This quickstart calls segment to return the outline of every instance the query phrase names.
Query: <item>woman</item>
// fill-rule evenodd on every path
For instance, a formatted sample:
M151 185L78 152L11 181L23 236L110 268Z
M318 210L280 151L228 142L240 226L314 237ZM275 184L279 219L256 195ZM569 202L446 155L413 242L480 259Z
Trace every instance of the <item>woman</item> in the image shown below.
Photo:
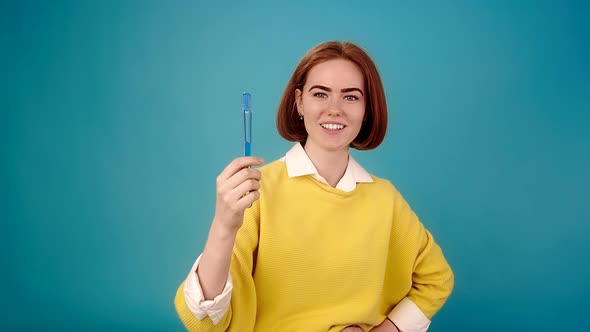
M453 274L440 249L397 190L388 181L370 175L349 155L349 147L365 150L376 148L384 139L387 123L387 111L384 92L379 74L371 58L359 46L346 42L326 42L310 50L299 63L284 92L277 115L277 128L282 137L298 143L282 158L258 169L250 168L262 164L263 160L253 157L236 158L218 177L216 210L205 249L178 290L175 303L180 318L190 331L404 331L426 331L434 314L442 307L453 287Z

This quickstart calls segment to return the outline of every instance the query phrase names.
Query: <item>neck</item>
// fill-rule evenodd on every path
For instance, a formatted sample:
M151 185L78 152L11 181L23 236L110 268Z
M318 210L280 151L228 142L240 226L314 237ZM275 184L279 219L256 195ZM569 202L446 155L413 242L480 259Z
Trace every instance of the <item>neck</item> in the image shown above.
M328 152L324 151L315 151L305 145L304 149L320 175L327 181L330 186L335 187L343 176L346 170L348 163L349 153L348 149Z

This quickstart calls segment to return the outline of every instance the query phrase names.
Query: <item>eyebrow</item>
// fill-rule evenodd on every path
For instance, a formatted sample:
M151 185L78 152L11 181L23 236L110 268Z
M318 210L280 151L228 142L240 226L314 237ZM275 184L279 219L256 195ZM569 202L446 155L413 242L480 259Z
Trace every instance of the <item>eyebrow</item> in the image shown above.
M341 92L345 92L358 91L361 95L365 96L364 95L361 89L352 87L353 88L345 88L340 90ZM332 89L321 85L314 85L307 91L310 91L315 88L317 88L330 92L332 91Z

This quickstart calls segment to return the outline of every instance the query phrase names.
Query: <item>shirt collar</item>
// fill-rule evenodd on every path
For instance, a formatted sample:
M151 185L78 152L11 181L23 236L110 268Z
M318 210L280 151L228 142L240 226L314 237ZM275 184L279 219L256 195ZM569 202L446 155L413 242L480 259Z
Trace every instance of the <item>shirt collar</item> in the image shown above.
M312 162L306 153L303 147L300 143L296 143L280 160L285 162L289 178L290 177L294 177L310 175L315 179L323 183L328 184L326 180L320 175ZM337 189L349 192L355 189L357 183L371 183L373 180L368 172L349 155L348 164L345 173L336 186Z

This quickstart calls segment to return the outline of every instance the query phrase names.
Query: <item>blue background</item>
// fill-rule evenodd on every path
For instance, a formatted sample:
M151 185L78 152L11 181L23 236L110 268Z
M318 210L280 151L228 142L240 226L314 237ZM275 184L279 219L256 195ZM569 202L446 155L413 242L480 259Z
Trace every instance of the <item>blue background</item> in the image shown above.
M587 331L586 312L590 295L589 232L589 178L590 6L582 1L501 1L391 2L387 1L258 3L139 1L26 1L0 5L1 215L0 330L179 331L183 328L173 309L173 296L205 242L214 207L214 178L241 150L240 94L249 90L254 96L254 153L270 161L280 157L292 146L275 132L275 112L282 90L301 56L315 44L331 39L357 41L375 58L386 88L390 111L388 137L378 150L353 154L373 174L390 179L403 194L442 247L456 274L456 290L434 320L430 331Z

